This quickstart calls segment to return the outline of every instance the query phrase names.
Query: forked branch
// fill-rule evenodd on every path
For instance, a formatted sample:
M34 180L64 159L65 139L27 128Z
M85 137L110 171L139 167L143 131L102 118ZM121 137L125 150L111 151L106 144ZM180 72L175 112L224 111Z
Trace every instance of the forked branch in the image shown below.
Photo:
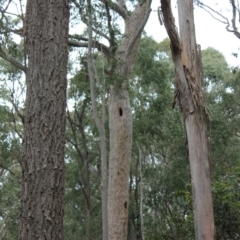
M233 34L240 39L240 33L238 30L236 23L239 22L240 22L240 11L238 1L234 0L231 0L229 1L231 5L232 11L232 19L230 24L230 20L218 11L215 10L209 6L198 0L196 0L197 5L201 8L205 10L207 12L215 19L220 22L226 25L226 30L229 32L235 33Z

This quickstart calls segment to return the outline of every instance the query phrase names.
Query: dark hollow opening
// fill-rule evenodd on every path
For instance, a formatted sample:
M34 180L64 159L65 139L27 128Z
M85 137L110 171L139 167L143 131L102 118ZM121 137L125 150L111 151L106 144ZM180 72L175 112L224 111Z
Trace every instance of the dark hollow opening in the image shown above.
M123 112L121 106L119 109L119 115L122 116Z

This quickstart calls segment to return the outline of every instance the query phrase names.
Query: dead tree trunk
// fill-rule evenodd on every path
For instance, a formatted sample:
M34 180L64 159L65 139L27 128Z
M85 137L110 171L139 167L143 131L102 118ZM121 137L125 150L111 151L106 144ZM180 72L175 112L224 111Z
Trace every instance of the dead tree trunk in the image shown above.
M69 8L68 1L62 0L51 1L47 0L35 1L27 1L25 29L26 37L26 47L28 56L27 87L26 108L24 130L23 150L21 163L22 171L21 210L19 232L19 240L47 239L56 240L63 239L63 225L64 169L65 122L66 97L67 81L67 59L68 51L67 47L68 35Z
M191 173L194 216L195 232L195 236L197 240L211 240L215 239L215 233L213 209L211 190L211 175L209 157L208 134L207 136L208 119L203 84L201 62L200 49L196 44L195 31L193 13L193 0L178 1L178 6L180 30L180 41L179 39L171 9L171 0L161 0L162 8L163 20L171 42L172 57L175 65L176 75L176 89L174 101L179 100L180 107L182 111L187 135Z

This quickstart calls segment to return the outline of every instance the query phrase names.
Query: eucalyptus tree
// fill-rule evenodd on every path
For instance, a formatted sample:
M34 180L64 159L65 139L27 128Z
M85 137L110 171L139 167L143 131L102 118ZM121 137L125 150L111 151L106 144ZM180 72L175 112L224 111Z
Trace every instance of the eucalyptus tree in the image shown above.
M110 132L109 161L109 168L108 187L106 180L107 173L106 168L107 164L102 161L102 202L104 196L108 195L107 205L103 206L103 214L108 212L108 218L103 219L103 238L107 240L106 229L108 226L108 239L126 239L127 237L129 194L128 186L130 165L132 141L132 115L129 101L128 88L128 80L131 75L141 37L141 34L150 14L150 10L151 0L146 1L133 3L132 10L128 9L125 1L118 1L117 3L112 1L101 1L105 9L105 13L107 24L108 34L107 38L110 46L108 52L109 67L106 72L111 81L110 94L108 101L109 127ZM88 71L92 87L97 74L94 70L92 48L97 45L92 41L92 32L96 31L93 25L92 16L91 1L88 1L88 31L89 35L88 48ZM124 25L124 31L120 39L116 39L114 28L112 24L112 12L117 13L122 18ZM95 120L98 126L99 132L103 134L102 127L95 111ZM92 101L94 107L94 96L92 91ZM101 36L107 36L103 33L100 33ZM103 142L105 136L101 137Z
M119 2L119 14L124 19L125 29L122 40L116 51L113 61L116 61L116 66L112 65L114 71L112 76L113 80L113 84L111 88L109 100L109 117L110 139L109 168L108 197L108 215L109 239L127 239L127 229L129 198L128 200L129 189L128 191L132 138L132 116L127 89L128 81L132 71L140 41L142 32L150 13L151 0L137 3L134 10L130 14L124 2L124 1Z
M26 107L24 121L24 133L21 165L22 171L21 206L19 234L19 239L34 239L38 238L55 239L63 239L63 214L64 180L64 155L65 133L65 116L66 102L67 80L66 76L67 72L67 61L68 51L67 47L69 14L69 2L60 0L58 1L27 1L24 31L26 39L26 51L28 58L28 67L26 79L27 88L26 103Z
M180 31L180 39L177 31L171 9L171 1L167 0L161 0L163 20L171 42L171 50L176 72L176 86L175 101L179 100L186 130L191 173L194 217L195 233L195 239L215 239L215 230L212 199L211 188L211 174L210 151L210 144L208 140L208 115L204 92L202 68L201 57L201 50L196 43L195 30L193 14L193 0L178 1L178 8Z

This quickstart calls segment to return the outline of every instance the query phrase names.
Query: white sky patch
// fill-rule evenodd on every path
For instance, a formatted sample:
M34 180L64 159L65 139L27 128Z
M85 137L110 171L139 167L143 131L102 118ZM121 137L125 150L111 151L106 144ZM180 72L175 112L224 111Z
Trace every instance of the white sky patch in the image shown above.
M202 50L207 48L212 47L221 52L225 57L227 61L230 66L240 66L239 58L234 57L232 54L235 53L240 53L240 40L233 33L227 32L226 27L223 23L221 23L216 20L208 13L199 7L195 7L194 18L195 16L195 27L197 43L201 45ZM157 42L161 42L164 39L168 37L166 32L165 27L160 25L156 11L160 5L160 1L153 1L152 7L152 11L145 29L148 35L152 36ZM229 20L231 21L231 11L229 11L229 3L222 1L219 5L215 5L216 0L210 0L205 2L212 5L216 11L218 6L224 16L229 16ZM175 17L177 28L178 26L178 18L176 0L174 0L172 4L172 9Z

